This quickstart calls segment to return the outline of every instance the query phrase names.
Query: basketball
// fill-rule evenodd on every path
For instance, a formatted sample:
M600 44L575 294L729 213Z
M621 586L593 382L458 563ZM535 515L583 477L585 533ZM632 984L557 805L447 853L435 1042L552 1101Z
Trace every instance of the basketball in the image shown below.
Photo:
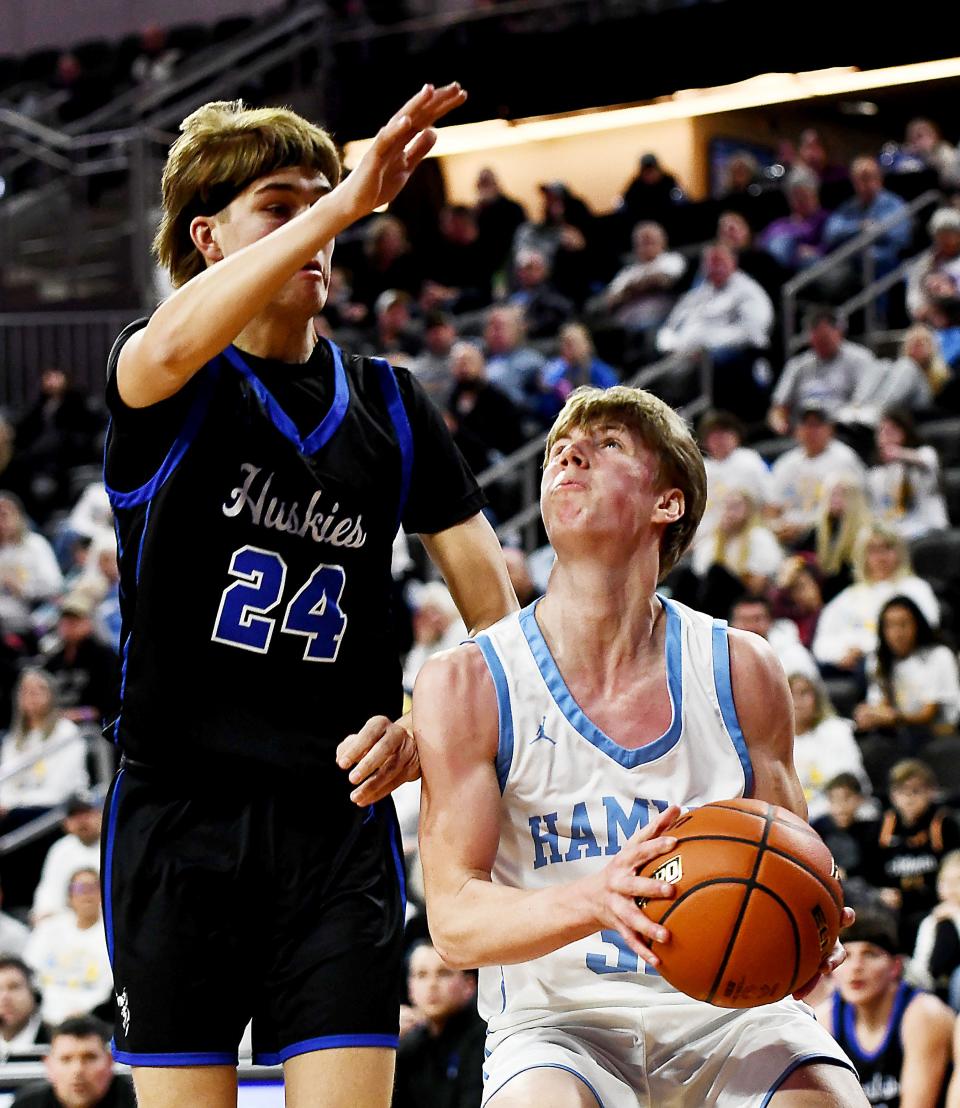
M650 946L661 961L658 972L677 989L697 999L725 1008L746 1008L777 1001L809 981L838 938L844 897L832 856L820 837L803 820L784 808L756 800L736 799L708 804L681 816L665 834L679 839L676 849L645 864L637 874L676 885L674 899L637 900L647 916L670 930L670 941Z

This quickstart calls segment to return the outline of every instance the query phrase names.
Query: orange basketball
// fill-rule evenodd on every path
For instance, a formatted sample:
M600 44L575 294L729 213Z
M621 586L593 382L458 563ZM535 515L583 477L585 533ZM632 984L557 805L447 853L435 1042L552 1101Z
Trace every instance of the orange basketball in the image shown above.
M669 929L670 941L650 947L661 960L659 973L676 988L693 997L724 1008L746 1008L776 1001L796 990L813 977L824 956L831 950L838 936L844 897L833 858L822 840L803 820L784 808L756 800L738 799L708 804L681 816L666 835L678 837L676 849L644 865L638 873L676 885L675 899L637 901L647 916Z

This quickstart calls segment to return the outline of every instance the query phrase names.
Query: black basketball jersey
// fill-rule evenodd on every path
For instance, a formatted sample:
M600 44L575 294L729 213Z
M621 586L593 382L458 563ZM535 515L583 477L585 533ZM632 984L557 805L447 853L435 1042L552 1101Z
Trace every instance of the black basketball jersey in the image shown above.
M900 1108L900 1078L903 1062L903 1049L901 1039L901 1023L905 1010L918 991L904 982L900 982L883 1041L876 1051L868 1052L861 1047L856 1036L854 1007L844 1001L837 991L833 997L832 1032L835 1039L855 1065L865 1094L870 1104L876 1108Z
M148 765L335 773L334 746L376 713L395 718L401 709L400 669L390 608L392 542L399 526L425 533L440 532L481 509L483 497L436 411L408 373L377 359L346 357L322 340L305 366L293 366L252 357L231 347L205 366L176 396L141 411L126 408L118 394L114 375L121 345L142 321L122 333L111 354L107 395L112 417L106 448L105 479L117 521L121 578L121 710L109 732L131 758Z

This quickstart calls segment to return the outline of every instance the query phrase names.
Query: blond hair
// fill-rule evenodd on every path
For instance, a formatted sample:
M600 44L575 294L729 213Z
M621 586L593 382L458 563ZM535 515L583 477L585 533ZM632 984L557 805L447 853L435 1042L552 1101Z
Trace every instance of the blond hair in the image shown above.
M810 687L814 694L815 704L815 711L813 727L819 726L825 719L836 717L836 712L824 683L819 677L813 677L809 673L799 672L791 672L788 677L788 682L792 693L794 682L803 681Z
M341 159L330 134L287 108L248 109L241 100L208 102L185 118L180 126L181 133L171 146L162 177L162 217L153 245L156 258L169 273L174 287L179 287L204 270L206 264L190 237L190 224L197 215L213 215L223 210L252 182L282 168L302 167L324 173L333 188L341 178Z
M706 475L702 456L689 426L672 408L659 398L644 390L622 385L605 389L582 385L571 393L548 434L544 459L545 464L556 441L576 428L582 428L606 420L621 422L638 435L646 447L655 454L658 465L654 480L665 486L677 486L684 495L684 510L679 520L667 526L661 536L658 580L662 581L679 560L690 544L702 517L706 502Z
M898 557L898 568L891 580L898 580L911 575L913 571L906 542L898 532L881 521L874 521L861 529L854 548L853 559L853 579L858 583L868 582L866 571L866 549L872 539L879 539L887 545L896 550Z
M826 480L821 498L821 508L816 527L816 550L817 560L824 575L831 576L838 574L847 564L852 564L858 537L865 526L871 522L871 514L861 482L850 474L842 473ZM830 499L832 492L841 487L847 494L847 501L837 526L833 526L830 508Z
M716 527L714 545L713 564L721 565L738 578L743 578L747 574L750 551L750 537L753 530L758 527L763 527L757 500L742 489L732 490L725 499L724 504L732 497L739 497L746 503L747 511L743 527L735 533L727 532L721 523Z
M23 684L27 679L37 678L45 685L50 697L50 705L47 714L38 725L43 742L49 739L61 717L61 713L57 703L58 697L58 690L54 679L49 672L39 667L31 666L22 670L16 685L14 695L14 710L9 735L18 751L23 749L28 733L32 730L20 706L20 695Z

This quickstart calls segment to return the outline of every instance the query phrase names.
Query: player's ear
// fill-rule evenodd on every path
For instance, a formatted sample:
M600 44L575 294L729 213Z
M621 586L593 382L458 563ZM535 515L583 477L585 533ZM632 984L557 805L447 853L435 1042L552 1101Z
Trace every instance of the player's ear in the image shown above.
M678 488L669 488L662 491L659 496L655 508L655 517L658 522L662 522L668 525L678 522L683 516L685 509L685 500L683 492Z
M191 222L189 230L191 239L208 264L220 261L224 256L217 239L217 230L215 217L201 215L194 218Z

